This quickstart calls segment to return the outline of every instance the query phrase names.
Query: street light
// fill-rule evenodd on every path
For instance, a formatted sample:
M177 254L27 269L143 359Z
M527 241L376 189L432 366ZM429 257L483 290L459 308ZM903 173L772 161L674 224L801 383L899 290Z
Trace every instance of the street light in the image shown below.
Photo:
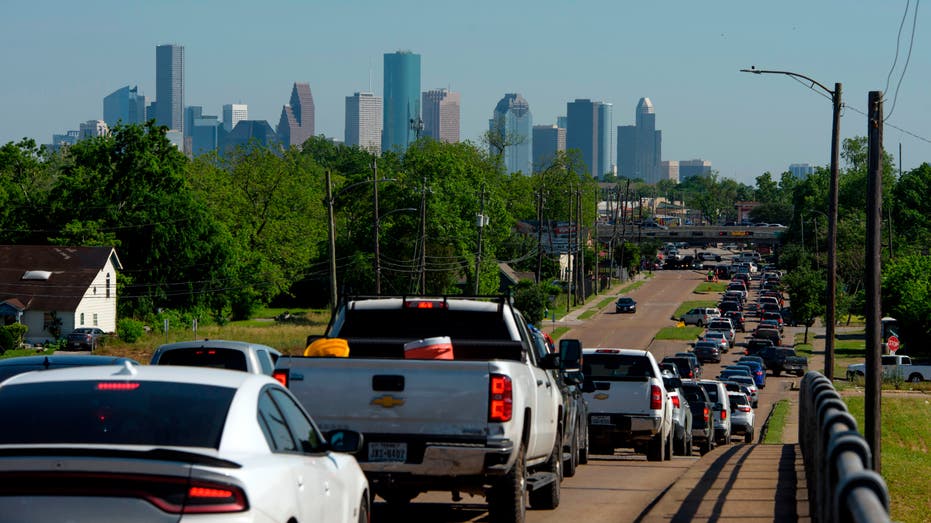
M816 86L831 96L833 108L832 142L831 153L831 172L829 190L828 236L828 264L826 320L825 367L824 375L833 382L834 370L834 348L836 307L837 251L836 245L837 229L838 199L839 132L842 84L836 82L833 91L822 84L802 74L786 71L757 69L752 65L750 69L741 69L741 71L756 74L779 74L802 79L811 83L810 87Z

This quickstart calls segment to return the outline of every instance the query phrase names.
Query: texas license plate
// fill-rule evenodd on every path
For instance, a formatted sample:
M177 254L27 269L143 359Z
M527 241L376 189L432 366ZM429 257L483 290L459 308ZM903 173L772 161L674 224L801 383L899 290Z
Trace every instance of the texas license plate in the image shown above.
M591 418L591 425L613 425L611 421L611 417L608 415L592 415Z
M368 461L373 462L405 462L407 457L407 443L383 442L370 442L368 445Z

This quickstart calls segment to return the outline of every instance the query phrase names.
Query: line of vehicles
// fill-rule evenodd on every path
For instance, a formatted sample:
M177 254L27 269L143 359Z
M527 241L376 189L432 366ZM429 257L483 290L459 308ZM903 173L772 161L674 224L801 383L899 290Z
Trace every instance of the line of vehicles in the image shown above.
M760 364L749 357L715 380L703 379L697 352L682 352L676 361L657 362L649 351L584 347L576 340L560 340L558 347L504 298L397 297L349 299L334 314L325 336L308 338L308 350L318 344L344 343L349 357L284 356L268 346L239 342L203 340L161 346L146 367L125 360L59 371L19 374L0 385L0 415L22 422L0 436L0 491L0 512L21 520L106 521L105 512L115 521L194 521L220 518L225 521L369 521L375 495L385 500L389 511L400 514L420 492L447 491L455 501L466 495L485 497L491 521L524 522L527 508L554 509L560 504L562 478L573 476L592 454L614 454L616 448L632 448L654 462L710 450L738 435L752 442L754 393L751 385ZM51 355L44 360L45 369L68 366Z

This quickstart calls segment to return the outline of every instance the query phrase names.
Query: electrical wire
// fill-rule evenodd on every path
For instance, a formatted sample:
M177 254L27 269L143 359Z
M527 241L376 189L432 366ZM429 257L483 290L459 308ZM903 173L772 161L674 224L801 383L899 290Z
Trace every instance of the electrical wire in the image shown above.
M910 5L910 0L907 0L906 6L900 24L897 36L895 56L891 67L887 76L886 84L882 93L887 93L891 79L892 76L899 57L900 45L902 30L906 20Z
M916 0L913 16L913 23L908 52L907 51L906 60L898 81L893 99L893 103L888 115L884 118L884 122L892 116L896 105L899 92L904 76L909 64L914 41L915 31L917 23L917 13L920 0Z

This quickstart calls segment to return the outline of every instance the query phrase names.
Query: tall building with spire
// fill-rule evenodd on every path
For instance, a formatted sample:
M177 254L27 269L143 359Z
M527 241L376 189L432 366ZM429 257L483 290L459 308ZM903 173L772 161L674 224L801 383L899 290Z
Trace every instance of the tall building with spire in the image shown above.
M655 111L652 103L649 98L644 97L640 99L637 106L634 126L618 126L617 143L619 175L631 179L641 179L648 183L655 183L662 178L661 155L662 136L661 131L656 130Z
M384 54L383 103L383 122L382 151L397 150L402 152L418 138L423 128L421 109L421 56L410 51L399 51Z
M277 130L280 143L286 148L291 146L300 147L308 139L314 135L315 129L315 109L313 97L308 83L294 83L289 104L283 107Z
M357 146L370 152L376 154L381 151L381 138L383 126L382 119L382 98L368 92L357 92L352 96L347 96L345 100L345 122L344 143L349 146Z
M504 164L508 172L520 172L530 175L533 171L533 129L532 114L528 102L518 93L507 93L498 103L489 122L489 130L501 139L500 143L507 144L503 152ZM491 154L499 154L492 147Z
M156 123L167 127L171 130L183 133L184 113L184 75L185 63L183 46L172 44L156 46L156 95L155 116Z
M430 137L435 140L450 143L458 143L460 138L460 93L451 91L447 89L435 89L424 92L422 96L423 127L423 136Z

